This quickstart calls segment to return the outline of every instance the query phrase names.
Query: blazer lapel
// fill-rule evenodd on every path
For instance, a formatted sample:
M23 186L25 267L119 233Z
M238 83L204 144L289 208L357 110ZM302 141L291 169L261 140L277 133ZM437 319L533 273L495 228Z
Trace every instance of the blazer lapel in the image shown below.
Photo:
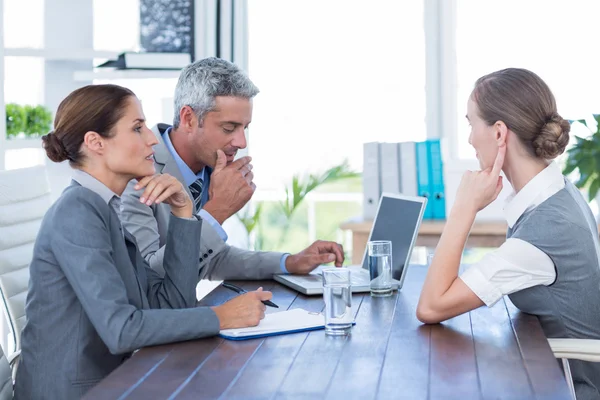
M154 146L155 167L157 172L162 174L165 173L172 175L181 182L189 196L193 198L191 193L183 178L183 177L175 161L164 142L163 137L164 131L170 126L163 124L159 124L151 128L159 143Z
M127 249L128 251L129 257L134 268L134 270L136 265L137 259L137 244L134 237L125 229L123 231Z

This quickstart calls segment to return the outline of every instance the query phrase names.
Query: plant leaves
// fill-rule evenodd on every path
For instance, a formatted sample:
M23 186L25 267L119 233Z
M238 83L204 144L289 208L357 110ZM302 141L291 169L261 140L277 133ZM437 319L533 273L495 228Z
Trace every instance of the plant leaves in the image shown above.
M567 163L562 172L564 175L568 175L574 171L577 167L577 163L573 162L575 160L569 159L567 162Z
M290 219L294 213L305 199L308 194L322 185L328 183L344 179L360 176L360 174L351 170L349 164L348 160L344 160L341 164L330 168L321 174L310 174L304 178L298 174L292 176L291 191L289 186L285 187L286 198L282 203L282 210L285 216Z
M586 138L575 136L575 142L567 151L567 158L565 166L563 169L563 174L567 175L578 169L579 174L579 178L574 184L579 188L583 188L589 185L589 191L590 199L594 198L600 187L600 114L593 114L596 123L596 131ZM589 128L585 119L580 119L572 122L578 122Z
M581 175L578 181L575 182L575 186L579 188L583 188L591 177L593 175L589 174L581 174Z
M289 188L285 186L285 200L280 202L279 204L283 214L288 218L291 216L292 208L289 201L294 200L290 197Z
M574 136L576 140L576 146L578 146L583 145L581 144L587 140L578 136Z
M39 105L35 106L25 105L24 108L27 116L27 120L25 130L25 134L30 137L37 137L44 135L50 131L53 119L51 111L43 106Z
M594 179L592 180L589 188L588 195L589 201L591 201L595 199L598 192L600 188L600 176L596 175Z
M12 137L16 136L22 132L26 131L27 119L27 115L23 106L15 103L9 103L5 105L6 121L6 133L8 137Z
M589 175L593 174L596 170L596 164L594 159L590 156L583 157L583 153L581 156L576 158L578 162L578 168L580 172L581 175Z
M259 222L261 213L264 203L260 202L256 204L253 215L250 215L250 207L247 207L244 213L240 215L240 213L236 214L239 219L244 225L247 232L249 234L255 229Z

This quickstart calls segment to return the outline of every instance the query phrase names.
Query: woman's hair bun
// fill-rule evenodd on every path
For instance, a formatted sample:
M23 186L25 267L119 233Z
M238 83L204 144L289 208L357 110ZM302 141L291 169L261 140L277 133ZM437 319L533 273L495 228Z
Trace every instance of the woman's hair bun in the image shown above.
M42 137L43 147L47 154L48 158L54 162L61 162L69 159L68 154L62 142L55 132L52 131Z
M569 141L570 123L563 119L558 113L554 112L547 118L538 135L532 140L532 145L536 155L541 158L548 159L553 159L563 153Z

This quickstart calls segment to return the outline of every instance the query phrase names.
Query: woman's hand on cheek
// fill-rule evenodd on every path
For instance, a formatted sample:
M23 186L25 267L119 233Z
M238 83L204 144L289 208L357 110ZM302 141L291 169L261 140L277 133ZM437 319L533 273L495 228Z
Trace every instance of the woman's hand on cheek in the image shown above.
M496 199L503 187L502 177L500 175L503 166L506 149L506 145L503 145L498 148L498 152L493 166L481 171L466 171L463 176L457 192L455 206L466 208L467 211L476 213L484 208Z
M135 187L135 190L145 189L143 193L140 197L140 202L150 206L154 204L165 203L171 205L171 211L175 216L185 218L191 218L194 210L192 201L180 182L175 178L168 174L159 174L145 177L138 181Z

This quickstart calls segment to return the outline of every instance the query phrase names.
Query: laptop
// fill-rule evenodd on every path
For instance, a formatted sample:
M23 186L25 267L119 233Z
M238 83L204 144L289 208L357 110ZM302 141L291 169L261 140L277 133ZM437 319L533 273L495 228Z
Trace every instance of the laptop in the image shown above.
M392 240L392 267L393 289L400 290L402 286L408 267L412 252L423 216L427 201L425 197L408 196L397 194L383 193L380 199L378 207L368 240ZM318 295L323 293L321 272L323 268L332 268L332 266L320 266L307 275L275 275L274 280L299 292L308 295ZM352 292L370 292L370 281L367 251L365 247L361 265L352 265L347 267L351 270L351 278Z

